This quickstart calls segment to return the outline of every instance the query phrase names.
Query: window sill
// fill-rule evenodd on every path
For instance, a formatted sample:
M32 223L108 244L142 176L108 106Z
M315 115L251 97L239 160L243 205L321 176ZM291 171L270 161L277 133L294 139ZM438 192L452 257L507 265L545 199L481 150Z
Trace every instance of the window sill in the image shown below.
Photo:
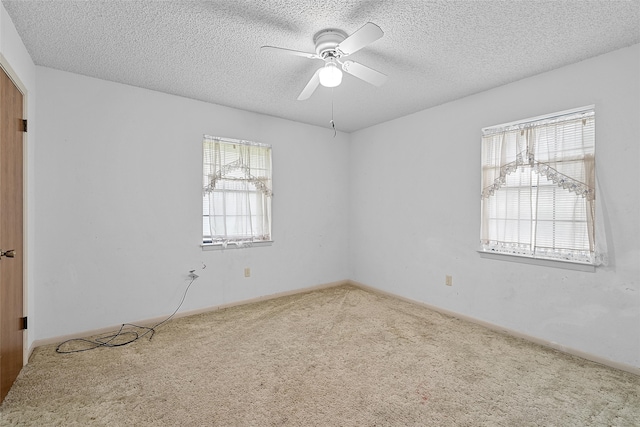
M262 241L252 242L251 245L238 245L234 243L230 243L226 245L226 247L221 244L215 244L209 243L205 244L201 244L202 251L219 251L231 249L246 249L256 247L260 247L271 246L273 243L272 239L268 241Z
M591 272L595 272L596 268L594 265L571 262L567 261L533 258L523 256L503 254L491 253L481 251L477 251L480 255L481 258L528 264L572 270L576 271Z

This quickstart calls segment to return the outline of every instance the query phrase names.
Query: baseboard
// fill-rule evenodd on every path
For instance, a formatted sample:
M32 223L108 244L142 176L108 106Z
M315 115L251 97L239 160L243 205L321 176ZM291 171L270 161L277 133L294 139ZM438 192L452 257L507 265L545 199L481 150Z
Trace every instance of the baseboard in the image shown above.
M31 344L27 349L27 358L26 356L24 363L23 361L23 366L25 366L27 364L31 357L35 348L36 348L35 343L36 342L32 343Z
M176 313L173 317L175 319L214 311L227 308L264 301L287 296L305 293L328 288L340 286L348 284L348 280L339 281L286 291L219 305ZM37 340L33 342L29 350L29 358L37 346L38 347L46 345L57 344L71 339L82 338L109 333L116 331L123 325L119 324L97 329L87 330L76 333ZM131 322L129 323L141 326L153 326L166 319L168 315Z
M328 288L346 285L351 285L369 291L404 301L412 304L416 304L437 312L476 324L498 332L529 341L555 350L640 376L640 368L608 359L530 335L492 323L405 297L351 280L344 280L294 290L286 291L209 307L177 313L173 318L180 318L214 311L227 308L274 299L287 296L305 293ZM30 357L34 349L40 346L59 343L71 339L97 335L108 333L119 329L121 324L108 327L34 341L29 350ZM130 322L142 326L152 326L164 320L166 316Z
M564 346L558 343L550 341L514 330L489 322L475 318L405 297L348 279L347 283L362 289L421 306L440 313L485 327L488 329L507 334L514 337L523 339L564 353L579 357L593 362L640 376L640 367L638 367L618 362L576 349Z

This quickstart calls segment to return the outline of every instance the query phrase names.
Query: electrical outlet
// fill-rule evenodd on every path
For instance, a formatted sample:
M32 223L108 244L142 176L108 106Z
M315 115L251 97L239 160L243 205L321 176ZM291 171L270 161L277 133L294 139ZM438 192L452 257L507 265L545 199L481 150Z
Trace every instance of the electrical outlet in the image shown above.
M246 267L244 270L244 277L250 277L251 275L251 271L249 267Z
M452 276L450 275L446 275L446 279L445 284L448 286L452 286Z

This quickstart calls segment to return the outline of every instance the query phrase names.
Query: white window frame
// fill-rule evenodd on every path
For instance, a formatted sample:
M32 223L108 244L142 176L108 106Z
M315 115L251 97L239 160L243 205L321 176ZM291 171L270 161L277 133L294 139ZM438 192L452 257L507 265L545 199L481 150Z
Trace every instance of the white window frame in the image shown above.
M595 265L606 264L606 248L603 239L596 248L595 198L596 194L595 175L595 107L591 105L579 108L483 128L482 167L481 235L479 253L484 258L488 258L588 271L595 271ZM590 239L586 244L584 238L573 247L545 247L536 240L536 232L542 237L551 239L551 234L544 235L538 230L541 219L535 203L542 205L535 196L529 201L525 199L525 210L518 206L514 211L508 201L499 202L499 197L489 200L496 195L508 200L505 191L517 191L521 189L536 195L543 187L536 183L544 181L547 189L559 194L585 198L584 212L578 211L578 215L585 215L585 231ZM578 154L584 158L574 163L582 166L580 176L574 179L553 168L554 164L545 162L545 156L563 156L560 152L547 151L543 153L538 146L536 130L565 121L569 124L571 120L589 124L589 133L575 139L587 147ZM511 233L509 237L499 236L495 224L497 220L500 226L516 219L535 230L522 239L514 236L516 232ZM531 178L518 185L514 184L518 173L530 174ZM502 138L500 152L496 151L496 137ZM495 217L496 203L501 211L502 220ZM571 222L580 230L582 221L575 219ZM516 142L513 137L514 133L522 135ZM555 218L547 223L556 224Z
M202 246L203 250L237 249L258 246L267 246L272 244L271 225L272 171L271 154L271 145L250 141L204 135L203 140L203 183L202 191L203 199Z

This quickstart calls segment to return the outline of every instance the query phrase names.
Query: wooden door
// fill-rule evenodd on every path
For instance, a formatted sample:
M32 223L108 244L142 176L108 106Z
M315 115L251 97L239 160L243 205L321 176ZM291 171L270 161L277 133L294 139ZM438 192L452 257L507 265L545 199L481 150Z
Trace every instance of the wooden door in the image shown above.
M0 241L0 325L0 402L3 400L23 366L23 193L23 95L0 67Z

